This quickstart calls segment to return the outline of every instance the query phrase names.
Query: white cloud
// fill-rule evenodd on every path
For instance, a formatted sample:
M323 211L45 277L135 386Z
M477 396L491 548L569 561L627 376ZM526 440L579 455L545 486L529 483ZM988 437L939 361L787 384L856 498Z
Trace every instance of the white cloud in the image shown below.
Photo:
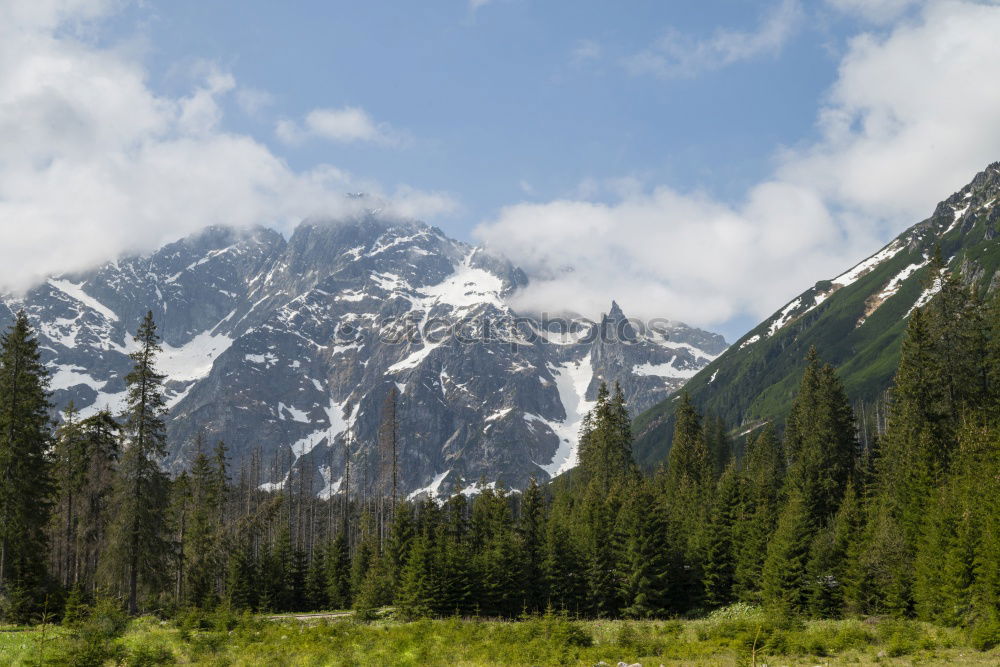
M775 294L786 292L790 286L802 287L815 282L817 268L835 272L876 242L869 234L854 235L848 242L814 192L782 182L768 182L754 188L740 207L729 207L701 195L679 193L665 186L623 197L612 204L569 200L506 207L496 220L477 229L479 237L490 246L512 257L536 278L531 285L515 297L515 305L526 310L556 312L565 308L595 317L615 298L629 315L641 317L668 316L703 325L718 324L746 311L758 315L775 309Z
M276 126L276 134L285 143L296 144L313 137L332 141L349 143L358 141L391 144L398 143L398 139L388 125L376 123L367 112L357 107L345 107L340 109L323 108L310 111L301 124L286 120L280 120Z
M829 5L846 14L858 16L873 23L882 24L893 21L916 5L920 4L923 0L826 0Z
M603 47L598 42L588 39L584 39L577 42L571 53L571 63L578 65L601 59L603 55Z
M258 117L264 110L274 104L274 97L266 91L250 87L241 87L236 92L236 97L237 103L243 112L252 117Z
M906 21L886 35L864 34L853 39L840 65L839 75L817 120L824 138L815 145L785 154L780 177L813 186L830 202L847 207L866 217L888 220L895 229L927 215L931 207L992 161L1000 159L1000 88L992 83L1000 78L1000 6L954 1L931 2L916 21Z
M839 75L817 115L822 137L810 146L778 152L778 166L770 179L749 189L742 203L730 207L701 194L681 193L668 187L638 188L620 183L611 204L595 203L602 193L594 182L586 182L574 199L508 207L476 231L483 240L544 277L517 297L522 306L550 310L568 308L594 316L614 297L635 316L665 315L710 327L744 314L762 319L816 280L832 277L875 250L892 235L930 214L936 202L948 196L1000 155L1000 87L993 85L1000 77L1000 6L953 1L932 2L917 15L884 34L865 34L852 39L839 67Z
M493 0L469 0L469 9L474 12L480 8L488 4Z
M696 39L670 28L653 46L625 59L624 63L628 71L634 75L649 74L665 79L692 77L703 72L717 70L735 63L778 54L802 21L802 11L797 0L781 0L763 20L755 31L741 31L729 29L718 29L710 38Z
M305 216L342 214L373 204L396 214L418 217L435 215L456 208L449 196L402 187L387 196L379 187L326 164L304 172L293 171L281 157L249 136L225 131L221 101L240 87L230 74L207 68L190 94L180 97L159 96L149 88L145 68L123 51L98 47L79 38L74 26L100 19L120 4L109 0L35 0L29 3L0 3L0 137L0 232L0 289L21 289L51 273L83 269L124 251L145 250L211 224L249 225L264 224L286 229ZM372 200L348 199L344 193L359 190L371 193Z

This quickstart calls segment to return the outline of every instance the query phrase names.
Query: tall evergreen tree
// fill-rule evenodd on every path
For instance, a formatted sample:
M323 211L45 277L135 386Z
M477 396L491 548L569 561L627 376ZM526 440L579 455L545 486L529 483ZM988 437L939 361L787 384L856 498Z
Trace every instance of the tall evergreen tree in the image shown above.
M769 542L778 522L785 476L785 458L780 440L776 437L773 426L769 424L762 428L758 434L748 442L744 472L747 500L745 520L738 524L735 531L737 538L737 557L734 586L737 594L742 600L755 603L760 601L762 570Z
M49 452L52 440L48 395L48 375L40 360L37 340L25 314L22 310L17 315L14 323L0 339L0 594L6 595L15 589L29 589L40 584L44 573L48 543L46 532L53 501L54 487L51 458Z
M705 539L714 484L713 463L705 437L702 418L695 409L686 391L678 398L674 435L666 469L658 478L667 517L667 528L672 548L681 559L671 598L680 609L689 609L700 604L704 590L701 567L704 561Z
M544 507L540 489L533 477L528 487L522 494L518 530L523 551L521 581L525 598L525 607L532 611L539 611L545 608L546 589L543 569L544 551Z
M602 382L599 388L595 406L586 417L581 430L579 452L580 466L590 481L595 480L605 494L614 484L636 478L637 471L632 454L632 443L631 422L621 388L616 382L614 394L610 394L607 385Z
M927 317L921 308L911 314L893 387L887 431L880 440L871 500L863 539L865 547L857 553L854 577L866 584L851 591L852 605L859 611L909 613L913 605L912 587L916 550L929 505L933 500L945 469L944 443L950 438L944 386L941 382L940 360Z
M768 545L767 554L762 571L762 597L765 603L783 610L797 612L805 608L808 582L807 567L811 542L815 532L810 511L800 488L794 487L780 517L776 530Z
M87 445L74 403L70 401L63 411L63 421L57 429L54 442L53 471L54 480L59 491L53 514L54 523L52 527L55 560L54 568L63 586L68 589L75 583L79 541L77 536L80 499L86 482L87 470Z
M329 545L325 561L327 570L326 575L327 595L331 608L338 609L346 609L351 607L353 602L351 584L351 563L347 536L345 531L340 531Z
M165 402L162 391L164 375L158 373L155 366L156 356L161 349L153 315L148 312L135 336L137 350L129 355L134 363L133 370L125 377L127 396L122 421L123 449L114 486L112 537L111 547L113 558L110 563L115 583L127 593L128 610L132 613L138 612L140 587L154 593L163 578L165 557L168 553L165 525L169 483L165 473L159 469L158 460L165 455Z
M853 486L849 484L837 513L829 525L817 533L810 547L810 555L807 567L808 576L807 607L815 615L821 617L837 617L843 612L845 603L845 592L850 574L850 563L849 554L853 540L857 539L861 515L861 508Z
M195 458L191 463L190 478L191 511L184 547L185 577L187 583L186 599L199 606L210 606L216 599L215 585L222 567L221 552L222 530L221 520L225 489L225 473L217 468L224 463L224 458L220 463L218 455L210 459L204 450L201 435L197 439Z
M108 531L112 512L111 501L116 466L120 453L120 427L108 410L103 410L79 422L79 426L84 442L83 478L74 502L78 508L74 516L76 545L74 549L76 560L73 570L73 585L92 595L96 590L98 573L103 564L103 559L108 547Z
M556 497L546 527L545 552L543 560L543 569L545 573L547 594L547 604L560 611L577 614L583 610L586 604L585 558L581 547L574 533L567 524L572 520L566 497Z
M676 565L670 558L672 552L669 545L664 510L658 506L657 499L648 482L641 482L632 487L623 510L625 541L623 557L622 600L624 605L623 614L633 618L650 618L665 617L671 608L670 593L671 586L670 578L675 572Z
M705 561L703 569L703 580L705 588L705 602L712 606L719 606L730 603L734 596L734 588L737 560L737 547L736 543L738 526L743 520L745 505L742 477L738 473L733 461L725 470L719 481L707 530Z
M790 461L787 481L798 490L809 514L811 524L817 528L823 526L836 513L850 477L853 473L858 452L853 413L843 388L832 367L820 363L814 348L808 354L806 368L786 426L785 449Z

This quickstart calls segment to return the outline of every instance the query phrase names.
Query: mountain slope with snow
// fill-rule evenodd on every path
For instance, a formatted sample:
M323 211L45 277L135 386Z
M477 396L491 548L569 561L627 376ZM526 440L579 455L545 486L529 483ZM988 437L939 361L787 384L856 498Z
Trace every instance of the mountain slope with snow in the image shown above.
M446 492L456 488L478 488L480 477L521 487L533 476L543 480L575 466L577 432L602 380L620 382L634 413L668 396L726 348L722 337L672 322L653 331L629 322L616 304L600 322L537 322L525 319L507 305L508 297L528 281L523 272L503 259L446 237L440 230L421 224L385 219L374 213L352 220L303 222L287 240L273 231L212 228L147 255L120 259L85 274L54 277L21 298L2 298L0 324L22 307L37 326L57 408L72 400L84 414L122 407L132 332L147 310L152 310L164 342L157 366L167 377L169 455L163 463L175 472L188 464L198 434L226 441L235 467L271 489L288 482L290 469L316 494L341 491L346 458L351 458L351 488L385 489L388 462L380 459L379 434L386 397L394 387L398 394L401 493Z
M976 176L968 185L939 204L931 217L908 229L876 253L833 279L818 282L737 341L730 349L696 374L686 386L696 404L706 411L724 418L729 424L750 427L768 420L782 420L800 380L807 351L814 345L821 358L835 365L851 399L870 403L891 384L908 316L932 297L938 286L928 283L928 264L938 246L950 269L959 271L984 292L1000 285L1000 163L995 163ZM673 427L671 400L660 403L636 419L636 453L647 466L662 459L668 451Z

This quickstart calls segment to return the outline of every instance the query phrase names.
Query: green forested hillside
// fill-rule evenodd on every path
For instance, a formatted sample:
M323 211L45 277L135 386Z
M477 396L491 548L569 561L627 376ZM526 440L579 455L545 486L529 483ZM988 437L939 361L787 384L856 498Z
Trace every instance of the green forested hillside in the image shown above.
M807 351L812 347L836 368L853 403L872 405L893 379L907 317L916 302L926 300L938 287L926 283L937 250L945 263L984 293L997 286L1000 260L1000 163L993 163L969 184L939 204L931 217L910 228L877 253L837 278L818 282L750 332L687 383L686 388L696 406L703 412L721 417L727 424L741 425L740 433L768 420L783 421L804 368ZM639 463L650 468L666 458L673 430L674 397L637 416L635 452Z

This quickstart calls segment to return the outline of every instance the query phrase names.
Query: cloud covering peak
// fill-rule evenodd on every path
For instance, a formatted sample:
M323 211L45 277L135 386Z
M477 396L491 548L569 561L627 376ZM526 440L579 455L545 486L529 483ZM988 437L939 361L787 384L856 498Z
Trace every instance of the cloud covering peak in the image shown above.
M541 277L516 297L526 307L536 309L569 308L593 316L612 297L632 316L669 315L700 326L717 326L738 316L761 319L814 281L831 277L874 251L891 236L929 215L935 205L1000 156L1000 88L991 84L1000 77L1000 5L950 0L927 3L913 19L901 22L888 31L867 32L852 39L840 61L837 79L817 115L818 139L808 145L776 151L776 167L771 177L749 188L740 202L728 204L701 192L680 192L666 185L649 185L607 197L579 197L509 206L477 228L477 237Z
M6 3L0 7L0 136L0 220L5 238L0 248L0 289L22 289L50 274L85 268L128 251L151 248L212 224L243 226L263 224L283 229L312 214L329 216L353 212L362 203L345 197L344 192L362 190L373 194L388 211L416 217L433 216L456 208L450 196L401 186L388 194L376 183L360 181L343 170L326 164L302 171L295 170L265 144L247 135L223 128L224 100L241 89L229 72L205 67L192 90L178 97L159 94L150 87L143 65L123 50L101 46L80 36L80 23L99 20L122 4L112 0L40 0Z

